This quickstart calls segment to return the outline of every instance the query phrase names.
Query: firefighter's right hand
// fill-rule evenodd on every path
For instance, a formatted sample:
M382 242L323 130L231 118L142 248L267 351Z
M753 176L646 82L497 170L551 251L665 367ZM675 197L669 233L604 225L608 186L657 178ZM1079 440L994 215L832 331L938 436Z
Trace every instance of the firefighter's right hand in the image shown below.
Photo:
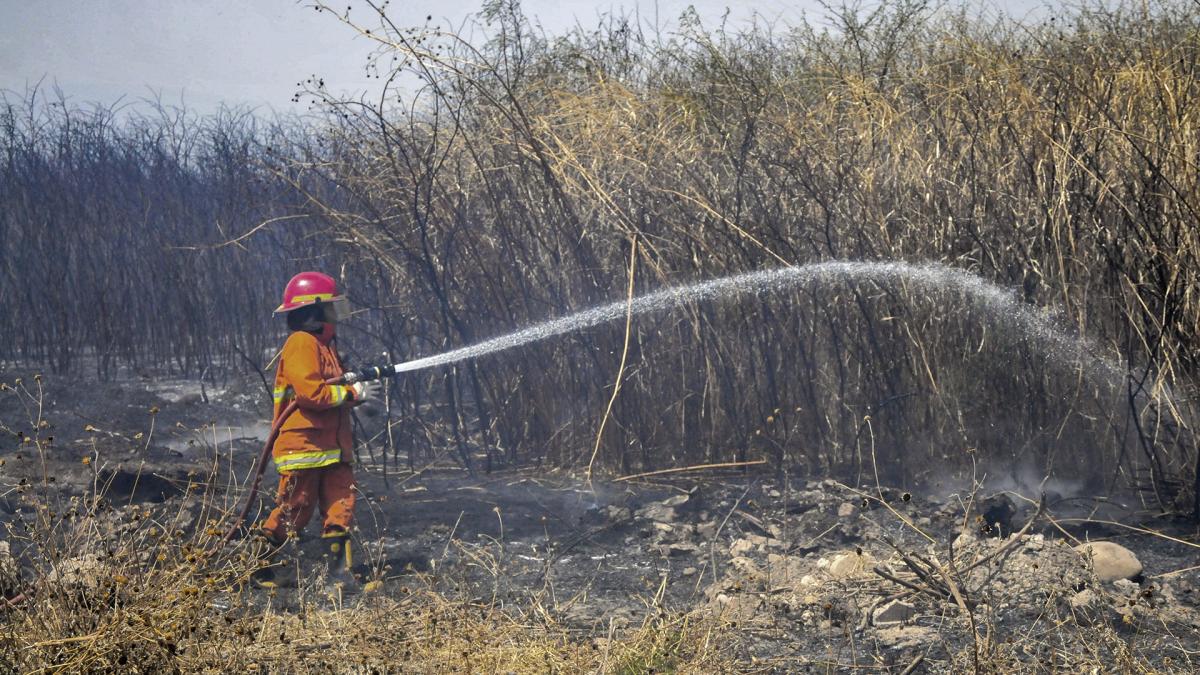
M355 404L363 402L370 398L374 387L372 382L355 382L349 386L353 393Z

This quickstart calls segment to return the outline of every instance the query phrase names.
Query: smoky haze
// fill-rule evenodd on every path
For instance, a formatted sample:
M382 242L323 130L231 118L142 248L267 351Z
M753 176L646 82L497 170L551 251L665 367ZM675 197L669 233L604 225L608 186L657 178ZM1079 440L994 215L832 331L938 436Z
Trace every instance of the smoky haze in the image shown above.
M363 67L374 46L326 12L315 12L310 3L279 0L260 2L209 1L203 2L154 2L147 0L116 0L100 3L0 0L0 88L11 98L38 84L45 93L57 88L74 103L99 102L105 104L153 99L199 112L212 112L222 105L267 108L282 112L304 112L305 106L291 103L299 82L314 75L323 78L332 94L347 97L378 90L378 81L368 78ZM795 2L776 0L730 3L717 0L603 3L532 0L521 6L549 34L559 34L576 26L589 29L603 13L635 13L645 27L671 30L691 6L705 25L740 27L757 20L784 30L806 18L818 21L829 12L814 0ZM393 18L403 25L422 25L428 15L438 25L457 28L484 4L477 0L408 1ZM1006 4L1004 11L1021 17L1045 5L1024 0ZM370 9L360 3L350 3L357 18L366 18ZM994 14L1002 10L983 3L981 11Z

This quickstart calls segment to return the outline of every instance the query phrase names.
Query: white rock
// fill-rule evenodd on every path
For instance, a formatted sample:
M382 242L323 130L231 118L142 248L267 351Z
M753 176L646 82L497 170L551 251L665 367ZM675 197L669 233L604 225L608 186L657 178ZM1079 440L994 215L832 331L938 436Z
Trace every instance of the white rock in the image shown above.
M6 597L14 594L19 590L20 580L20 574L18 565L11 555L9 542L0 540L0 592Z
M739 539L732 544L730 548L730 554L733 556L741 556L753 550L755 545L749 539Z
M966 549L975 545L979 542L979 538L974 531L966 530L959 534L952 542L952 548L956 551L960 551Z
M1102 581L1108 582L1124 579L1131 579L1141 574L1143 570L1143 566L1133 553L1124 547L1112 542L1102 541L1098 542L1088 542L1075 547L1075 551L1079 553L1086 559L1090 559L1095 575Z
M676 557L691 554L697 552L697 546L688 542L675 542L675 543L659 545L658 549L661 555L665 557Z
M609 520L616 521L621 521L632 517L632 512L628 507L613 505L609 505L606 509L606 514Z
M764 581L767 575L753 561L748 558L739 556L732 558L729 562L730 566L732 567L744 577L753 581Z
M719 609L719 617L726 620L736 620L747 621L752 620L758 615L763 602L758 596L749 594L740 594L732 595L721 593L714 598Z
M911 621L916 615L916 609L914 605L898 600L894 600L876 609L872 617L873 624L877 626L882 626L899 624Z
M681 506L690 500L690 495L686 494L679 494L665 499L660 502L663 505L671 507L676 507Z
M1138 595L1141 589L1139 585L1136 583L1127 579L1118 579L1113 582L1113 587L1117 594L1127 597L1133 597Z
M46 578L53 586L75 590L92 590L111 580L112 574L111 568L100 560L95 554L88 553L78 557L62 560L54 567Z
M1090 609L1094 607L1098 601L1096 594L1090 589L1085 589L1071 596L1069 603L1072 608L1077 610Z
M743 555L748 552L756 550L761 551L767 548L786 548L786 544L778 539L749 534L731 544L730 553L735 556Z
M837 514L839 518L850 518L856 515L858 509L854 503L850 502L843 502L838 508Z
M676 518L675 507L664 503L655 502L642 507L637 512L637 516L650 520L662 523L668 523L673 522Z
M871 574L871 570L877 561L869 552L858 553L852 550L835 557L830 561L827 572L835 579L847 579Z

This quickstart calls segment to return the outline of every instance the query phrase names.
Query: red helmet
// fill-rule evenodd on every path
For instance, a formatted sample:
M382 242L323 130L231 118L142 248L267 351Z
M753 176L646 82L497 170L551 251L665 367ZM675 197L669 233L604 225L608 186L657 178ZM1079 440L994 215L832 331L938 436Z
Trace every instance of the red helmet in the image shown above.
M329 276L319 272L303 272L294 276L288 283L284 291L282 304L275 310L276 314L288 312L299 308L317 303L332 303L337 307L344 307L345 299L338 292L335 280Z

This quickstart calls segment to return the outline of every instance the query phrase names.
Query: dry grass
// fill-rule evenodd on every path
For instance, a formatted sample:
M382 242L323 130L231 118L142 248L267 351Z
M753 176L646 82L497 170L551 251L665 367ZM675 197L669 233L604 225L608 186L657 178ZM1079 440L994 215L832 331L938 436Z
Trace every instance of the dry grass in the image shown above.
M14 556L0 561L0 593L23 596L0 612L0 672L44 673L91 672L440 672L710 672L732 669L713 632L720 626L703 616L648 609L641 625L612 625L597 616L597 628L580 629L558 624L531 593L528 607L502 607L497 603L452 598L433 590L436 580L420 576L386 578L376 575L354 591L326 580L318 571L323 562L299 571L300 587L267 591L251 584L251 574L268 563L261 542L242 538L214 551L242 494L223 462L227 456L214 447L208 471L192 471L179 496L160 503L141 503L109 488L104 453L92 453L80 461L92 484L65 486L66 472L43 423L41 379L27 385L19 380L5 387L3 396L19 399L31 417L21 445L44 469L41 478L4 484L4 496L21 508L4 526L3 541Z

